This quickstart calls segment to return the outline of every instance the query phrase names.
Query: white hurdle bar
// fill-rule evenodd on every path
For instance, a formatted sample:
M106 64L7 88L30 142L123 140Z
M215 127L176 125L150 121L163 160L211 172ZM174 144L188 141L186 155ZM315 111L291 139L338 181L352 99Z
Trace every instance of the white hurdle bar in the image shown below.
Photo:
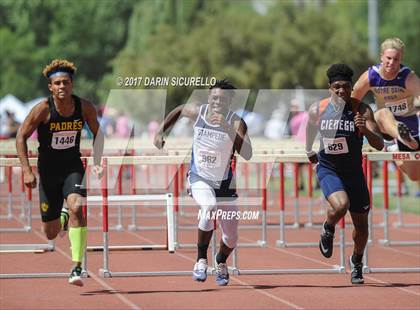
M128 202L151 201L165 201L167 207L167 214L173 216L173 212L168 213L173 207L173 197L171 193L159 195L131 195L109 196L107 198L108 203L117 202ZM174 231L173 217L168 219L168 245L130 245L108 246L109 251L110 250L122 251L127 250L140 250L163 249L168 249L170 253L174 251L174 249L168 246L174 243L169 241L171 239L173 239ZM88 205L93 204L103 204L103 196L88 196L87 199ZM87 249L89 251L103 251L104 246L88 246Z
M418 245L420 242L416 241L391 241L389 237L389 233L388 229L389 225L388 208L388 168L387 161L398 160L416 160L420 165L420 152L388 153L380 153L377 152L373 153L367 153L368 160L375 161L384 160L383 172L384 196L384 235L384 239L380 240L380 244L387 246L400 245ZM368 248L365 249L363 273L420 273L420 266L416 267L370 267L368 261ZM369 178L368 183L369 190L372 196L372 188L371 183L372 174L370 170L368 173ZM368 169L371 170L371 165L368 165Z
M134 271L126 272L111 272L109 268L109 253L110 249L108 231L108 205L109 201L121 201L125 200L132 201L160 201L162 200L167 202L167 243L166 247L170 253L174 253L175 249L175 240L174 236L175 232L175 225L173 195L170 193L159 195L124 195L120 197L118 196L108 196L108 184L107 180L108 160L107 158L103 158L104 173L102 177L102 196L90 197L90 201L95 202L102 202L103 226L103 267L99 271L100 275L105 278L112 277L128 277L151 276L163 275L170 276L189 275L192 271L168 271L146 272L138 272Z
M383 186L384 194L383 198L384 208L384 239L380 240L379 239L379 243L385 246L420 246L420 240L403 241L393 240L390 239L390 233L389 229L390 225L389 220L389 202L388 169L388 162L393 160L408 161L416 161L420 166L420 152L409 152L389 153L375 152L373 153L367 153L367 157L369 161L383 161ZM372 196L373 194L372 187L370 187L369 190ZM369 179L368 184L372 185L371 179ZM369 178L372 178L372 174L370 170ZM371 169L371 165L369 165L369 169ZM417 227L415 224L413 227Z

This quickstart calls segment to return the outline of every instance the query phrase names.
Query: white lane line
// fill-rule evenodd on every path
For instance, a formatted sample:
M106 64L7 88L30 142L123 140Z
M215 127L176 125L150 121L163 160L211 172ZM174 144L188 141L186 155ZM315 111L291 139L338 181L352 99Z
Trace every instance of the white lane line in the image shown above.
M374 278L370 276L364 275L364 277L368 279L376 282L379 283L387 285L391 285L391 288L398 289L402 291L416 296L420 296L420 293L409 290L404 288L398 287L392 287L392 283L390 282L383 281L376 278Z
M275 295L269 293L265 291L257 289L250 284L240 280L236 277L232 276L230 279L238 283L256 291L256 292L266 296L284 304L294 309L298 309L303 310L304 308L290 302ZM193 263L195 263L194 259L181 253L175 251L175 254L182 258L183 258ZM138 239L151 243L152 245L154 241L151 240L142 236L139 236L133 233L131 234L135 235Z
M420 257L420 254L412 253L413 252L404 251L402 250L389 247L385 247L381 248L384 249L392 251L403 254L409 256L416 257L416 258ZM418 251L418 248L417 249Z
M97 275L89 270L89 276L106 289L109 290L116 292L114 295L119 299L131 309L136 310L141 310L142 308L132 302L124 296L119 293L118 294L118 290L112 287L99 278ZM64 251L56 245L55 248L56 251L61 254L65 257L70 261L72 261L72 258ZM35 234L43 240L46 240L45 236L39 232L35 230L32 230Z
M319 260L308 257L306 257L303 255L298 254L289 252L275 247L269 246L266 247L274 250L279 251L295 256L297 256L310 261L315 262L326 265L324 262ZM393 284L389 282L385 282L381 280L365 274L364 277L373 281L383 284L391 285ZM415 296L420 296L420 293L414 292L410 290L398 287L391 287L391 288L400 290L407 293L417 295ZM252 240L245 238L241 238L248 241L252 241ZM397 250L395 251L399 252L401 251Z

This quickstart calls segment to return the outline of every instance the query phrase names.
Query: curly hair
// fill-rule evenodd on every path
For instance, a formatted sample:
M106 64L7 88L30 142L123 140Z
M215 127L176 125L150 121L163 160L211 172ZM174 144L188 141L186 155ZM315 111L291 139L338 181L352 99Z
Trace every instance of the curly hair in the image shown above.
M327 76L330 84L334 82L339 80L348 81L352 82L353 70L346 64L333 64L328 68L327 72Z
M49 79L51 75L55 73L60 71L69 73L71 78L76 71L77 69L73 63L68 61L69 60L58 59L54 59L50 64L46 65L42 72L45 77Z
M225 90L233 97L235 93L233 90L237 88L233 85L233 83L226 79L222 79L224 80L216 80L215 84L210 86L209 90L213 89L218 88Z

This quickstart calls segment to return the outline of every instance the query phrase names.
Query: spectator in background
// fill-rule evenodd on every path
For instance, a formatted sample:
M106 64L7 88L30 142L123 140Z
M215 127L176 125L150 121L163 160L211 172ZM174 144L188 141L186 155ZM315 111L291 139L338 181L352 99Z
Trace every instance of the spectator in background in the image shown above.
M102 129L102 132L108 137L113 136L115 132L115 121L113 116L114 110L109 108L107 110L105 107L101 107L98 111L98 122L99 122Z
M246 110L247 109L242 109L235 111L235 113L244 120L248 128L248 135L251 136L258 136L263 134L264 130L264 125L265 121L263 116L260 113Z
M16 121L15 117L13 112L6 110L6 115L5 126L3 127L3 131L2 135L6 138L15 138L20 125L20 123Z
M266 138L274 140L282 139L284 136L287 124L286 123L285 118L287 114L285 109L285 105L283 104L279 104L279 107L275 110L274 110L270 119L265 126L264 135Z
M121 138L125 138L130 137L133 127L131 122L129 118L125 114L121 112L117 118L116 123L116 129L115 133L117 137Z
M304 111L304 105L299 102L295 97L291 102L289 120L287 128L288 128L290 136L294 141L304 145L306 137L306 127L308 120L309 116L307 111ZM299 169L299 190L305 190L303 169L306 164L298 163ZM318 183L316 180L316 188L320 188Z

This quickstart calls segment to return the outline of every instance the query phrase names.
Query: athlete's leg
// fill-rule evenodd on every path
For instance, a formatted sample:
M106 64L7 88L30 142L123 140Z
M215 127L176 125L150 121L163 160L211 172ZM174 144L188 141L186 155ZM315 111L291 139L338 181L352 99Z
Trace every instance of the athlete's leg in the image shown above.
M193 279L197 281L204 282L207 277L207 268L208 264L207 257L207 252L214 228L214 220L211 218L214 211L216 211L216 198L214 190L210 185L202 181L198 181L191 184L191 195L200 207L197 240L197 261L193 269Z
M413 181L420 181L420 163L417 161L396 161L396 165Z
M197 243L199 255L201 251L202 252L197 259L197 261L202 258L207 258L207 249L211 239L213 233L214 225L214 221L212 218L213 212L216 212L217 204L214 189L209 185L202 181L198 181L191 184L191 192L194 199L200 207L199 215L198 232L198 239ZM205 247L205 257L203 251Z
M40 205L40 211L42 219L42 230L49 241L56 238L61 229L61 223L60 214L64 198L61 192L61 186L59 178L52 176L45 175L40 173L39 189Z
M61 229L61 222L60 218L54 220L42 223L42 230L47 238L48 240L52 240L56 238Z
M238 224L239 220L235 217L231 218L223 218L219 219L220 226L222 234L222 237L220 241L220 246L218 254L216 259L218 263L226 263L226 260L237 244L238 236ZM238 208L236 205L219 205L217 209L221 209L224 212L233 212L230 214L237 214Z
M358 255L363 256L364 251L367 243L369 231L368 233L368 212L361 213L351 212L350 213L352 219L354 227L352 234L352 236L354 243L354 254Z
M222 236L220 243L220 247L218 252L216 256L216 262L217 266L216 271L216 284L220 286L226 286L229 282L229 274L227 265L226 260L237 245L238 235L238 221L240 221L236 218L237 210L238 210L236 205L221 205L217 208L222 210L222 216L219 220Z
M68 175L64 181L63 194L66 200L70 215L69 224L69 237L71 245L72 259L74 267L69 277L69 283L79 286L84 286L81 277L82 268L81 267L87 244L87 220L84 215L82 207L85 203L86 190L82 186L83 176L84 172L80 169L77 169Z
M87 222L82 209L85 200L84 197L77 193L71 193L67 198L67 205L69 209L70 213L69 226L69 238L71 243L72 255L72 259L76 267L81 267L82 262L85 249L86 249L87 231Z
M349 199L347 193L344 191L340 190L331 194L331 195L327 197L327 201L329 202L329 207L327 211L327 218L326 222L331 226L335 226L341 218L345 215L349 208Z
M350 205L348 196L345 190L345 187L342 179L338 176L336 172L328 168L318 165L317 168L317 174L323 193L329 204L327 212L327 218L322 227L321 235L319 245L320 250L323 256L327 258L331 257L333 252L333 243L335 231L335 226L338 222L346 213Z
M411 136L409 128L403 123L397 121L392 113L387 108L383 108L376 111L374 115L379 128L381 132L390 136L395 139L397 139L406 145L413 150L418 148L418 144L416 140Z
M363 255L368 239L369 232L368 231L368 212L360 213L350 212L352 219L354 227L352 234L353 239L354 243L354 248L352 256L350 258L351 280L352 284L364 284L363 273L363 263L362 261Z

